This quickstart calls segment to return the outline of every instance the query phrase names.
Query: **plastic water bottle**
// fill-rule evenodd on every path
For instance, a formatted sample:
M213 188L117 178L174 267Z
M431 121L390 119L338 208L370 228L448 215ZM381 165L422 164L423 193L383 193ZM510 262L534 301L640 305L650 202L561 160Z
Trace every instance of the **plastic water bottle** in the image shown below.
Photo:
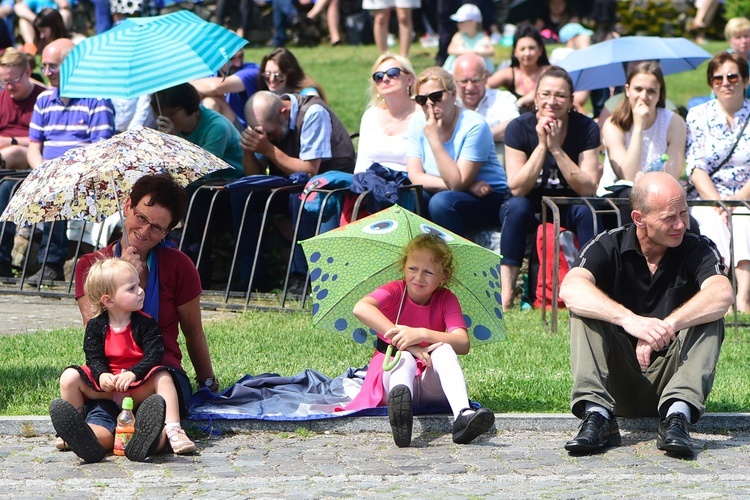
M644 173L659 171L663 171L665 164L669 159L669 155L665 153L658 157L646 166Z
M134 432L135 417L133 411L133 399L130 397L124 397L122 404L122 410L117 419L114 447L113 451L115 455L123 456L125 453L125 447L132 437Z

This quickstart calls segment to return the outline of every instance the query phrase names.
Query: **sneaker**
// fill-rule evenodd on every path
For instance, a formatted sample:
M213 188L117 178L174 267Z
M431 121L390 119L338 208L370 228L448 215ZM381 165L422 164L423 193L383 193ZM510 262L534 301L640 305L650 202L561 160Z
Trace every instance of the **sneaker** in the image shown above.
M395 444L399 447L408 447L411 442L411 438L413 423L412 396L407 386L403 385L396 385L390 392L388 398L388 414L394 440Z
M160 440L164 426L164 422L166 411L166 404L164 400L160 395L154 394L143 401L137 410L136 415L135 428L133 436L126 446L125 453L126 457L133 461L143 462L147 457L155 452Z
M47 265L25 281L32 286L38 286L40 282L65 281L65 276L63 267L59 265L47 264Z
M197 450L197 445L189 439L184 430L180 427L172 427L167 430L168 441L172 449L175 454L186 454L194 452Z
M476 410L469 408L463 408L453 423L453 442L459 444L468 444L480 435L488 431L494 423L495 419L494 413L486 408L480 408Z
M82 416L74 406L65 400L57 398L50 403L50 417L55 431L61 440L79 457L86 463L100 462L106 455L105 451L91 428L85 422Z

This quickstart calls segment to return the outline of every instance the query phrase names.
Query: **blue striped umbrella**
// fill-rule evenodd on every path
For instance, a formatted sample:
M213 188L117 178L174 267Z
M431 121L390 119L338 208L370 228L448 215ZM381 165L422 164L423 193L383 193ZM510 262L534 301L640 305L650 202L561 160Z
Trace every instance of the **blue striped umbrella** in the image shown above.
M113 29L83 41L66 57L60 69L60 94L65 97L90 97L130 99L161 90L195 79L212 75L248 42L220 25L205 21L191 12L183 10L175 13L159 16L128 19Z

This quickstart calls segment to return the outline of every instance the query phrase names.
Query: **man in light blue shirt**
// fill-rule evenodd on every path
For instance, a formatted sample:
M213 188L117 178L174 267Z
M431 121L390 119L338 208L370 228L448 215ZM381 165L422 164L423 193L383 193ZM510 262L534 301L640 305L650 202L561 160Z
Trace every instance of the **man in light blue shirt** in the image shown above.
M312 176L330 171L353 172L355 161L354 148L349 134L338 117L320 97L291 94L277 95L267 91L259 91L250 98L245 108L245 116L249 127L242 133L243 164L246 175L265 174L287 177L297 172ZM260 226L260 217L250 217L252 210L246 218L240 251L242 258L252 260ZM292 268L295 284L304 279L307 268L302 248L296 248ZM312 236L315 231L317 217L303 212L299 231L298 240ZM300 202L299 195L290 196L290 211L295 224ZM336 221L334 217L328 224L321 227L321 231L336 227ZM256 224L251 224L249 219L255 219Z

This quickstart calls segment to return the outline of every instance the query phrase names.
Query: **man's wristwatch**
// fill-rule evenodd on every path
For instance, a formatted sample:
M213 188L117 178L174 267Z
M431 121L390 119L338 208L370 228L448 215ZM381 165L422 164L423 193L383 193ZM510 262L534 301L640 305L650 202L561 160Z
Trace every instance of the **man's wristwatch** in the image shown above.
M13 145L18 145L18 142L16 138L15 137L11 137L11 141L10 144Z

